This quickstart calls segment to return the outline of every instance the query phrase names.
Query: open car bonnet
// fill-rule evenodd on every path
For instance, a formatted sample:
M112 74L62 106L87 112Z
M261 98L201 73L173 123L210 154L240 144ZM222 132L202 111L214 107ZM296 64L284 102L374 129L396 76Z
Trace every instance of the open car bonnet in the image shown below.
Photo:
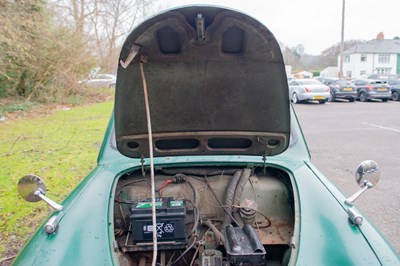
M290 114L287 81L284 64L280 48L273 34L263 25L247 15L220 7L198 6L190 6L167 11L147 20L132 31L123 46L120 56L117 78L115 102L115 128L118 151L129 157L149 157L146 113L143 84L147 86L152 126L154 146L154 156L185 155L229 155L233 154L266 156L279 154L288 147L290 131ZM141 63L144 69L141 75Z

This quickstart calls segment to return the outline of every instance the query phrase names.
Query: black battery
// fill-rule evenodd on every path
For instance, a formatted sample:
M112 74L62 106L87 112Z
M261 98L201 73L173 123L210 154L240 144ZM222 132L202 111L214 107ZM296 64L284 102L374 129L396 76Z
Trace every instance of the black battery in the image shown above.
M185 244L186 240L185 225L186 209L184 200L175 200L170 197L168 198L157 198L155 203L156 207L156 229L153 228L152 219L152 208L151 199L147 199L143 201L135 202L131 207L130 219L132 224L133 243L137 244L139 243L152 242L153 236L153 230L156 230L157 240L161 245L164 242L169 242L177 244Z

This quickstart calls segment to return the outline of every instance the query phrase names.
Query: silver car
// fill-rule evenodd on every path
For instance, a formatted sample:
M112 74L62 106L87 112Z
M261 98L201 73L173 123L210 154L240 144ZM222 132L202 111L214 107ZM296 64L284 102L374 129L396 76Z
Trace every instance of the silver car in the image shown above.
M298 79L290 81L289 86L289 97L293 103L297 103L303 101L317 101L322 104L323 104L329 99L330 95L330 88L317 80L313 79Z
M88 87L97 88L115 88L116 82L116 76L111 74L99 74L96 76L80 82L82 84L83 84Z

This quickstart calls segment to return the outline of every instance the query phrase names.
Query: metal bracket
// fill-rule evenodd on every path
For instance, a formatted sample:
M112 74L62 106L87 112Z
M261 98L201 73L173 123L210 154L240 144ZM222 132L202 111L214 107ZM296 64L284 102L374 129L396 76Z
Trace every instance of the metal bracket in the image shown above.
M263 164L263 173L266 174L266 162L267 158L266 157L266 153L264 152L262 156Z
M60 220L63 215L63 213L61 210L59 213L51 217L46 223L43 228L44 228L44 231L48 234L55 234L59 227L58 225Z
M363 216L356 211L356 210L351 207L350 206L347 210L347 213L351 222L356 225L358 226L362 224L364 219L363 220Z
M125 70L133 60L138 53L140 48L140 46L133 44L132 46L129 54L125 61L120 60L120 64Z
M144 165L145 161L144 157L145 158L143 154L142 153L141 159L140 163L141 161L141 166L142 176L145 177L146 175L146 171Z
M201 42L205 41L205 20L201 12L197 14L196 23L197 42Z

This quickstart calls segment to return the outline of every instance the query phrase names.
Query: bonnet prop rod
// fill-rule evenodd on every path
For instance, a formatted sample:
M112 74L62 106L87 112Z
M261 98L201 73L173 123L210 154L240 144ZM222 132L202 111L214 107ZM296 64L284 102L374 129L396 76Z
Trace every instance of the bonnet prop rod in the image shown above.
M152 131L150 111L148 97L147 89L147 85L144 72L144 65L147 61L147 57L141 54L140 59L140 69L143 86L144 98L145 102L146 114L147 123L149 151L150 167L151 189L151 195L152 217L152 223L153 229L152 233L153 243L153 254L152 265L155 266L157 259L157 236L155 228L156 228L156 217L155 194L155 186L154 173L153 150L153 144Z

